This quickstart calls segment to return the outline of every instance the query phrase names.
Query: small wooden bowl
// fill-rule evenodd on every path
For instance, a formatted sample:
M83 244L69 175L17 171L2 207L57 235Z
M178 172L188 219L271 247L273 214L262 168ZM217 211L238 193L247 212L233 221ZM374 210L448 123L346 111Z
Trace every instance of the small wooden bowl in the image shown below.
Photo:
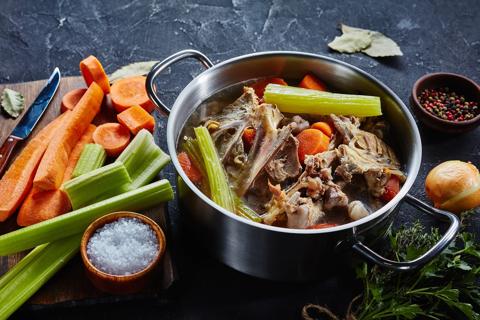
M132 212L122 211L106 215L98 219L91 223L84 233L81 242L80 249L81 255L85 268L87 276L96 287L103 291L115 294L129 294L137 292L143 289L148 283L156 267L163 257L166 247L166 239L162 230L155 221L141 214ZM136 273L129 275L114 275L106 273L96 268L89 259L87 253L87 245L91 237L95 232L98 229L109 223L114 222L120 218L136 218L140 220L151 227L158 239L159 249L157 254L153 261L144 269Z
M413 87L411 95L411 105L418 119L422 121L426 125L431 128L440 131L450 133L462 133L473 129L480 124L480 115L478 115L474 118L466 121L455 122L442 119L430 113L422 107L418 98L422 91L426 89L431 89L445 87L452 89L459 94L464 95L466 99L480 103L480 87L472 80L464 76L452 73L432 73L424 76L417 80Z

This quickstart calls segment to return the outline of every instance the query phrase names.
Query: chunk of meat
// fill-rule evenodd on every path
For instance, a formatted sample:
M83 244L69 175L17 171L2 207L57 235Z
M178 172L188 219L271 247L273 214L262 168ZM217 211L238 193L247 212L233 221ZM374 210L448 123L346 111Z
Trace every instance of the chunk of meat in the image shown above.
M349 200L347 195L343 192L339 186L332 182L331 181L325 191L324 198L323 207L325 211L340 210L347 210Z
M296 138L292 135L290 135L283 145L279 149L273 157L271 161L265 166L265 170L273 182L280 183L288 179L297 177L300 173L302 168L298 157L298 142Z
M347 182L351 181L353 175L358 174L364 176L369 191L373 196L378 197L384 193L384 188L391 175L396 175L402 183L406 177L400 169L400 164L392 149L387 145L383 141L373 134L359 129L356 135L348 145L340 145L337 149L337 153L340 160L340 165L336 168L335 173Z
M322 169L331 168L332 164L338 159L338 154L336 150L327 151L313 155L307 155L304 162L306 167L305 170L309 175L320 175L320 172Z
M299 134L302 131L310 127L310 125L308 121L304 119L301 116L297 115L296 115L291 118L292 132L295 135Z
M336 116L338 115L330 114L330 119L335 129L336 134L335 135L338 141L337 143L349 144L351 140L355 137L359 130L360 122L357 117Z

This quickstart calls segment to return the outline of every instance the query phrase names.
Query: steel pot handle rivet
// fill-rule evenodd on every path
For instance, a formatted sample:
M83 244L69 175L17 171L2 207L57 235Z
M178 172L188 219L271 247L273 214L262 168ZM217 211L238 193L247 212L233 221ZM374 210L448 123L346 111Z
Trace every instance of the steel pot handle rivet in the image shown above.
M450 222L450 225L448 229L442 237L435 245L422 255L414 260L401 262L390 260L378 254L358 240L354 240L352 247L354 250L369 261L386 268L398 271L408 271L416 269L428 263L439 254L455 239L460 227L460 222L458 217L454 214L450 212L434 208L427 204L408 194L404 197L406 202L421 211L441 220Z
M164 104L161 100L157 94L156 87L154 83L155 79L160 73L171 65L181 60L188 58L195 58L204 65L206 69L207 69L213 66L213 64L209 58L205 55L197 50L187 49L178 52L170 56L154 65L149 73L148 73L146 81L146 90L149 97L154 103L156 107L167 114L172 110Z

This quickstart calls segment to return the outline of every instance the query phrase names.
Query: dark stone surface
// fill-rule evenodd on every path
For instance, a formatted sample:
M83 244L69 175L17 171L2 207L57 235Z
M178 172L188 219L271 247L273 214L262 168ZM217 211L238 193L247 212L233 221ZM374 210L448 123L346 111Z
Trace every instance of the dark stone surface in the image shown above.
M97 55L109 73L128 62L161 59L181 49L194 48L204 52L216 62L251 52L269 50L296 50L323 54L350 63L367 71L388 85L407 103L412 83L423 74L436 71L449 71L467 75L478 82L480 78L480 6L477 0L459 1L309 1L204 0L200 1L46 1L2 0L0 15L0 82L19 82L45 78L55 66L59 66L64 75L78 75L78 62L89 54ZM202 255L199 248L188 246L177 249L186 255L182 267L183 280L178 288L160 300L137 301L118 304L36 310L23 309L17 314L17 318L83 319L87 318L198 319L297 319L304 303L326 304L342 315L351 298L359 291L352 272L343 271L322 281L299 285L264 282L238 273ZM423 181L429 169L441 161L456 158L480 164L480 130L458 136L439 135L420 126L424 147L422 168L412 192L424 200ZM362 54L346 55L330 51L326 44L341 32L335 27L341 22L351 25L380 31L393 38L402 47L403 58L374 59ZM162 79L162 89L171 102L175 96L199 69L190 62L173 70ZM179 234L179 213L173 201L169 207L175 233ZM407 210L398 216L398 224L418 218L415 212ZM165 118L160 117L159 140L164 147ZM173 167L169 167L164 174L174 183Z

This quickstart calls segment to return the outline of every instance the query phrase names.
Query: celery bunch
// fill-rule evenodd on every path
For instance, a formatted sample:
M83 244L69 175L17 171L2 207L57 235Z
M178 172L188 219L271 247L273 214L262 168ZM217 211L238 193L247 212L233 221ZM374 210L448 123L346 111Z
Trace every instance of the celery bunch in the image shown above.
M333 93L294 87L272 84L268 84L265 90L264 97L265 102L277 105L280 111L288 113L326 115L332 114L341 115L349 115L361 117L374 116L382 115L380 98L375 96L344 94Z
M146 184L152 181L164 166L170 161L170 157L161 150L155 143L152 135L147 129L142 129L135 137L115 161L123 163L132 181L128 186L126 190L133 190Z

